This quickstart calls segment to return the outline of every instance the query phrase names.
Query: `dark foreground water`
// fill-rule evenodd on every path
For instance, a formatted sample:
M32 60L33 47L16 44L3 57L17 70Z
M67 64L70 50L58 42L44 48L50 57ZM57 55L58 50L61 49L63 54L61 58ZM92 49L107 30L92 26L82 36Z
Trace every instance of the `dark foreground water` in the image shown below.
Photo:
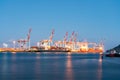
M120 80L120 58L108 58L104 57L103 61L98 54L75 54L75 53L70 55L70 53L49 53L0 53L0 80Z

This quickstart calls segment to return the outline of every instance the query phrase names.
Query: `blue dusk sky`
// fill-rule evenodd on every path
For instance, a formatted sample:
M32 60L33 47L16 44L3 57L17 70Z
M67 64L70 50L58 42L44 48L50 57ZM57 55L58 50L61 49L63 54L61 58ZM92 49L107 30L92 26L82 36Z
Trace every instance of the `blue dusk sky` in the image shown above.
M78 33L78 39L76 40L82 41L85 39L90 42L99 42L103 40L105 45L105 49L109 49L116 46L120 44L120 0L0 0L0 46L1 46L3 42L9 43L13 40L17 40L22 38L26 38L29 28L32 28L31 39L31 44L35 46L37 42L44 39L48 39L53 28L55 30L55 34L53 40L62 40L67 30L70 37L71 34L73 30L74 31Z

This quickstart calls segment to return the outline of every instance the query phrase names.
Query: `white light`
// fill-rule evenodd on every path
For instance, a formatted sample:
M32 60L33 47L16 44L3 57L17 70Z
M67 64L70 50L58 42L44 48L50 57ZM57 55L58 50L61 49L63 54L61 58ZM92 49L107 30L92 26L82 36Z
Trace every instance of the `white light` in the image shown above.
M37 44L38 48L40 44L38 41Z
M13 41L13 44L17 43L15 42L17 41Z
M3 42L3 47L7 48L8 46L8 44L4 43Z

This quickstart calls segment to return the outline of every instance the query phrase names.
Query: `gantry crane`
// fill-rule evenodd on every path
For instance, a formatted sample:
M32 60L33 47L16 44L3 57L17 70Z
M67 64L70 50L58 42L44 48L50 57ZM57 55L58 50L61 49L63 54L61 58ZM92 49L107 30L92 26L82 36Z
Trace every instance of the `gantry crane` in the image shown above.
M54 33L55 32L54 29L53 29L49 38L49 45L50 47L53 42L52 39L53 39Z
M64 38L63 42L65 48L66 47L66 43L68 38L68 33L67 31L64 37Z
M21 39L17 41L19 43L19 47L22 49L24 49L29 48L30 50L30 34L32 30L30 27L28 34L27 33L27 38L25 39ZM28 42L28 46L27 48L27 44Z

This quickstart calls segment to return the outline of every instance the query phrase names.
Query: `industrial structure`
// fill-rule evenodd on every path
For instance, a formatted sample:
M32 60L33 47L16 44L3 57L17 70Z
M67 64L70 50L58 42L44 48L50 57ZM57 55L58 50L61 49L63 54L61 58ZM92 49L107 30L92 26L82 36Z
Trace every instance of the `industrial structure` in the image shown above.
M104 46L103 42L96 44L98 43L92 42L88 42L87 40L80 42L81 41L77 41L77 33L76 33L73 31L71 35L70 39L68 39L68 33L67 31L64 37L63 41L57 40L59 41L53 41L54 31L53 29L51 33L51 34L48 40L47 39L39 41L37 44L39 44L36 46L40 49L38 50L62 50L60 51L65 50L69 50L71 52L86 52L84 53L92 52L90 53L104 52Z
M20 39L16 41L19 43L19 48L22 49L30 49L30 34L32 30L30 27L28 34L27 33L27 38L25 39ZM14 43L15 43L15 42L14 41Z
M86 40L82 41L78 41L77 36L78 34L77 33L73 31L71 35L70 34L70 39L68 36L68 32L66 32L63 38L63 40L54 41L54 39L53 41L55 31L54 29L52 30L48 39L40 40L41 41L37 42L37 45L33 46L30 45L30 37L32 29L30 28L28 32L27 37L26 39L21 39L13 41L14 47L13 45L13 48L7 48L8 45L5 43L2 45L5 47L1 48L0 47L0 51L13 51L17 52L26 51L28 52L31 51L35 52L34 51L42 52L40 51L58 52L77 52L81 53L79 52L86 53L97 53L104 52L104 46L103 42L97 43L93 42L89 42ZM18 44L20 46L18 47L17 47L14 45Z

